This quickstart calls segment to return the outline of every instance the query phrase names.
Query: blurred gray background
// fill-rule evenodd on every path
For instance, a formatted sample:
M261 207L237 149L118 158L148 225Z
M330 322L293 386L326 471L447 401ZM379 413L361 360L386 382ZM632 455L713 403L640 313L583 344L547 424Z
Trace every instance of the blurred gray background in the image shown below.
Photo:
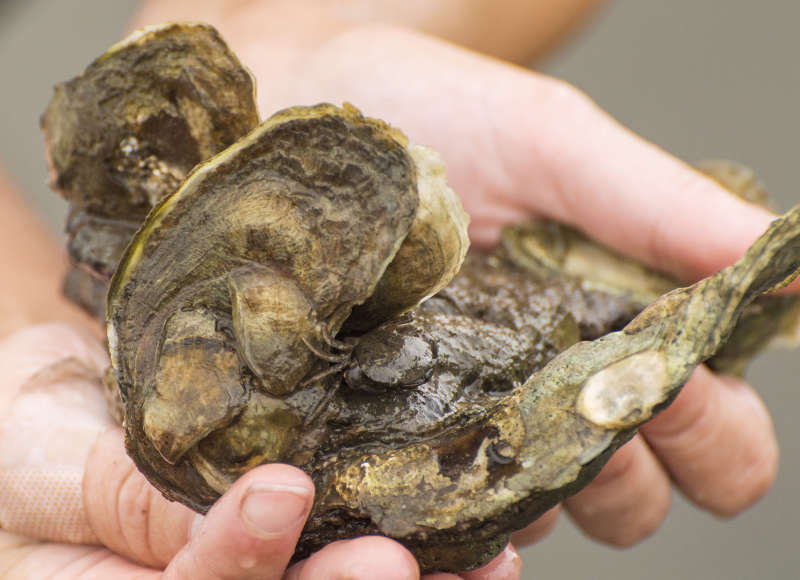
M540 68L580 87L625 125L687 161L718 156L743 161L755 168L784 210L800 200L797 184L800 87L799 3L782 0L616 0ZM604 547L584 538L565 517L547 540L524 550L525 579L562 578L666 579L681 578L726 579L800 579L800 552L797 528L800 521L800 422L795 418L800 406L800 356L796 353L768 353L752 367L749 377L759 388L773 414L783 453L779 479L768 496L748 512L730 521L720 521L691 507L676 494L673 510L659 532L633 549L620 550ZM136 4L131 0L104 1L0 0L0 160L56 229L60 230L65 206L47 188L38 118L50 97L52 84L75 75L125 33L126 23Z

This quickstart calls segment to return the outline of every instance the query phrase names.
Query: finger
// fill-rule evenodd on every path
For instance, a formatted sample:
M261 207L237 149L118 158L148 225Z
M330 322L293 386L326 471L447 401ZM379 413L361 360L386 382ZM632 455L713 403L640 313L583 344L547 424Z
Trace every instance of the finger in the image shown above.
M554 528L558 520L558 516L560 511L560 506L556 506L543 514L536 520L523 529L516 532L512 535L512 541L515 546L526 546L538 542L549 534Z
M512 162L513 181L522 183L531 178L531 171L548 169L552 186L550 190L531 192L529 204L538 213L575 226L603 243L685 280L695 280L709 275L739 259L750 245L767 227L774 215L762 208L743 201L703 174L621 126L579 91L549 79L540 77L529 81L531 91L552 95L547 113L531 119L532 127L524 122L515 126L510 112L497 121L511 130L536 131L536 139L547 145L546 149L539 148L541 167L533 167L521 157Z
M113 551L141 564L162 569L188 541L189 533L196 514L184 505L166 500L142 475L125 451L122 430L118 428L111 428L101 435L90 451L83 481L83 502L90 527L101 543Z
M615 546L629 546L647 537L656 530L665 517L670 505L670 483L667 475L642 439L638 435L615 453L597 477L579 493L565 500L563 504L574 521L588 536Z
M731 516L750 506L768 490L776 476L779 452L773 426L768 412L757 394L745 383L739 379L715 375L702 365L696 371L671 406L641 428L641 433L684 494L696 504L720 516Z
M92 578L112 578L116 580L155 580L155 571L151 574L121 557L116 556L98 546L76 545L42 542L23 536L19 536L0 530L0 576L5 580L26 580L48 578L62 578L72 580L80 580Z
M176 556L164 572L164 580L190 579L195 580L245 580L249 579L274 580L281 578L292 555L312 504L314 488L310 478L297 468L280 464L258 466L243 476L214 505L193 533L190 541Z
M367 536L355 539L335 542L326 546L305 560L293 566L288 570L285 580L413 580L419 579L419 569L416 561L409 551L396 542L388 538L376 536Z
M308 100L352 101L367 114L384 118L404 129L412 140L437 148L446 161L448 178L472 218L469 237L479 245L495 243L502 225L536 214L572 224L608 245L689 281L703 277L737 260L773 217L769 212L739 200L711 180L618 124L581 92L560 81L469 52L405 29L362 27L335 37L303 64L308 74L292 77L292 82L260 96L261 110L270 111ZM258 76L268 77L271 71L259 44L242 42L237 52Z
M510 543L500 554L487 564L482 567L472 571L461 573L462 580L518 580L520 576L522 568L522 560L516 550Z

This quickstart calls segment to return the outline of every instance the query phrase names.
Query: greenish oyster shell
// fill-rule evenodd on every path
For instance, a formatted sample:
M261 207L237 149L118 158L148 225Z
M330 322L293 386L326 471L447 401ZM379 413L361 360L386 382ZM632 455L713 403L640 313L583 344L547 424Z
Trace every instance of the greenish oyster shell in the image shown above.
M165 495L203 513L244 471L271 460L295 464L311 475L316 487L315 503L294 557L301 558L333 541L366 534L387 534L410 548L424 571L457 571L481 566L502 549L511 534L590 482L614 451L675 397L695 366L706 361L718 369L738 371L764 341L795 331L796 299L764 294L788 282L800 265L800 207L775 222L739 263L689 287L597 245L563 225L545 223L508 227L494 255L467 254L466 216L443 178L443 166L434 152L409 144L400 132L347 106L320 105L283 110L257 127L253 117L225 142L156 187L158 172L146 170L112 178L95 159L61 171L55 182L80 211L138 228L129 243L122 230L88 227L70 241L97 273L114 273L107 299L111 381L119 390L128 451L144 474ZM194 46L199 35L224 48L211 28L193 25L166 25L131 37L89 68L129 49L175 56L166 70L210 56ZM71 112L92 103L97 88L78 90L69 109L58 103L61 88L43 119L52 160L81 158L92 142L69 136ZM120 102L142 102L133 68L122 59L111 75L121 77ZM752 190L736 165L716 164L711 173L730 188ZM124 107L103 113L96 139L128 126ZM225 106L250 110L251 89ZM103 295L103 284L70 295L79 300ZM118 249L99 260L93 248L111 245ZM122 182L122 197L102 184ZM85 87L103 82L86 72ZM162 74L155 55L153 75Z
M682 286L679 280L624 256L616 251L599 245L575 229L560 223L542 221L537 223L515 225L502 230L499 252L503 257L528 271L534 278L542 280L558 280L579 284L582 288L607 292L628 301L633 309L640 310L663 294ZM791 295L765 295L758 297L744 309L735 331L706 364L715 371L739 376L743 375L750 360L761 351L771 345L782 347L797 347L800 334L800 297ZM749 202L770 209L771 201L765 188L750 168L732 161L716 159L703 161L698 164L698 169L737 196Z
M45 133L52 187L70 202L67 230L72 267L65 284L65 294L89 311L103 316L107 286L125 248L151 208L175 190L194 166L238 140L259 123L253 79L213 28L204 24L172 24L142 29L116 45L90 65L81 75L57 86L40 123Z

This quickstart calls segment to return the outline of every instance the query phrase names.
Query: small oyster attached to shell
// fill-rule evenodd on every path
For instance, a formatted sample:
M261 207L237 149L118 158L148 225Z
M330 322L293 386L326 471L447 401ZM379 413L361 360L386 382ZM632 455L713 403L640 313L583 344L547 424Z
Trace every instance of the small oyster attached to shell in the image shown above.
M347 106L290 107L257 126L249 77L210 27L172 24L136 34L90 66L85 74L59 87L43 121L55 173L54 185L72 201L71 256L100 281L88 293L68 284L69 294L90 307L113 270L107 305L109 350L124 409L127 450L143 473L164 494L203 512L245 471L263 462L282 461L301 466L316 482L315 504L296 551L299 558L334 540L365 534L387 534L409 547L425 570L462 570L484 564L504 546L510 534L589 482L611 455L641 424L669 403L696 365L710 359L721 368L738 370L759 346L747 336L771 337L762 320L797 320L796 299L757 297L787 282L800 266L800 207L775 222L739 263L689 288L594 244L579 233L554 223L507 228L499 253L467 256L466 215L445 181L442 163L433 151L409 144L400 132Z

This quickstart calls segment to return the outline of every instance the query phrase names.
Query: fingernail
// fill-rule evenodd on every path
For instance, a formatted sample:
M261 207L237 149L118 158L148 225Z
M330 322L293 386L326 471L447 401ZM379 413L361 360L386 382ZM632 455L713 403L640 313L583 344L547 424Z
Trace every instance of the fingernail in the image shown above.
M505 549L486 565L474 571L463 573L462 576L465 580L490 578L493 580L519 580L522 567L521 557L510 543Z
M310 492L305 488L288 485L255 483L246 492L240 507L241 518L248 531L253 535L260 538L269 539L282 535L297 525L305 519L310 504Z
M522 567L522 561L517 551L509 544L497 559L496 566L494 571L496 579L518 579L520 575Z

